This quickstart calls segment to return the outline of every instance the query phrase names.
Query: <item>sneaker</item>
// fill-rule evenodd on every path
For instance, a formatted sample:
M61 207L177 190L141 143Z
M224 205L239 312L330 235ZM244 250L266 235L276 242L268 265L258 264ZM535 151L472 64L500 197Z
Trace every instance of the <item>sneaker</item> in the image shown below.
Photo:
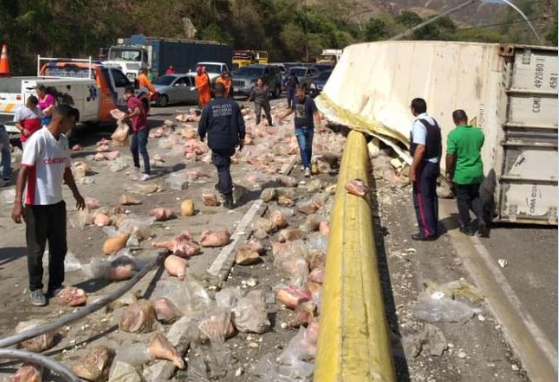
M147 174L143 174L140 179L140 181L144 182L152 179L153 177L153 175Z
M306 170L305 169L304 165L303 167L302 165L300 169L302 170L300 171L302 171Z
M474 236L475 232L471 225L461 225L459 229L461 233L462 233L468 236Z
M217 183L214 185L214 189L217 191L220 191L220 187L219 183Z
M479 224L479 233L480 237L484 238L488 238L489 236L489 228L486 222L484 221L480 221Z
M307 178L311 177L311 172L310 168L305 168L304 171L304 176Z
M46 296L44 294L42 290L38 289L39 290L30 291L30 297L32 305L37 306L46 306L47 304Z

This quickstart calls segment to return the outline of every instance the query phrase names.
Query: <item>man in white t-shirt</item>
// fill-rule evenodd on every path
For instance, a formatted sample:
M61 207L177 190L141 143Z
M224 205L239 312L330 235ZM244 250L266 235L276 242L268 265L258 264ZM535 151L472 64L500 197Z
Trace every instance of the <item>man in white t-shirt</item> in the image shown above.
M68 140L65 134L69 132L75 123L75 110L67 105L59 105L54 109L51 123L38 131L28 140L22 159L16 187L16 197L11 217L19 225L24 217L26 224L26 238L28 250L28 266L30 297L33 305L44 306L47 302L42 283L43 273L42 259L47 241L49 246L49 278L47 296L55 296L63 288L64 278L64 261L67 250L66 229L66 206L63 200L62 185L65 181L74 194L77 209L85 208L85 202L78 190L71 169L71 161Z

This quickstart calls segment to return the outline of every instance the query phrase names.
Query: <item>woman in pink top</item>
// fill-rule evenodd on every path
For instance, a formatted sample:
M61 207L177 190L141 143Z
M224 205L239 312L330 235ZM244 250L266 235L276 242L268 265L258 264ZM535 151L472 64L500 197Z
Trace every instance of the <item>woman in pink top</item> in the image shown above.
M52 111L55 105L55 97L51 94L47 93L47 88L41 84L36 87L36 91L39 101L38 106L42 113L41 123L43 126L47 125L51 122L52 116Z

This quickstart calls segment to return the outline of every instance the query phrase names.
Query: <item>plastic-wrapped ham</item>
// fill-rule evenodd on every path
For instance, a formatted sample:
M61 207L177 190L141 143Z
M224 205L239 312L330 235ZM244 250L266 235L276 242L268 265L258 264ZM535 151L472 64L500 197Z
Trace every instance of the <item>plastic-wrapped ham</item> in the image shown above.
M156 359L163 360L167 360L171 362L180 369L184 369L185 365L184 361L181 356L178 352L164 335L158 332L150 341L148 345L148 353L151 358Z
M155 300L154 305L157 320L163 323L168 324L174 322L178 318L183 315L173 302L168 299L163 297Z
M119 326L120 330L130 333L148 333L153 331L156 317L156 313L153 305L150 301L140 300L139 301L129 306L123 313L120 319Z
M166 270L169 275L177 277L181 281L185 279L186 275L186 271L188 266L187 261L183 258L173 254L168 256L165 260L164 265Z
M215 193L208 192L202 194L202 199L203 203L205 206L214 207L221 205L220 204L216 195L215 194Z
M192 236L189 232L185 230L180 234L176 236L173 240L162 242L155 242L151 244L155 248L162 248L166 249L176 255L182 257L188 258L200 254L200 246L193 240Z
M66 287L55 296L56 297L67 306L74 307L81 306L87 304L88 296L84 290L76 287Z
M129 195L125 194L124 194L120 197L119 201L121 205L126 206L135 205L139 205L143 203L139 200Z
M26 363L21 366L11 378L11 382L42 382L43 370L42 366Z
M292 285L288 285L283 287L277 291L276 296L277 299L286 306L292 309L294 309L302 303L311 300L312 296L304 290L296 287Z
M133 277L136 272L138 271L138 267L135 261L131 258L127 256L122 256L112 261L106 275L108 280L113 281L122 281L127 280Z
M344 188L351 194L361 197L365 196L369 190L369 187L363 181L359 179L349 181Z
M112 360L114 357L114 351L104 346L99 346L95 348L88 354L82 357L73 365L72 370L78 377L84 380L92 382L101 382L107 380L108 375Z
M156 221L165 221L170 220L176 218L176 216L172 210L168 208L155 208L150 210L148 214L156 219Z
M215 230L206 230L202 232L200 240L200 245L203 247L220 247L224 246L228 244L230 240L230 232L226 229L219 229Z
M54 333L46 333L33 338L22 342L21 345L23 347L27 350L33 352L42 352L51 348L54 344ZM46 320L36 319L21 322L16 326L15 331L17 334L28 331L47 324L48 323Z

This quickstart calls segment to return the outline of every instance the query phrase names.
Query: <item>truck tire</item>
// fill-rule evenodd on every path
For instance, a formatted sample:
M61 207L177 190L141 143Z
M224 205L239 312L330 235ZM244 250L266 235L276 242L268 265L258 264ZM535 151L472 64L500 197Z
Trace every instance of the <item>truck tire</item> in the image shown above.
M169 101L169 99L167 95L159 95L158 99L157 97L156 105L159 107L165 107L168 105Z

